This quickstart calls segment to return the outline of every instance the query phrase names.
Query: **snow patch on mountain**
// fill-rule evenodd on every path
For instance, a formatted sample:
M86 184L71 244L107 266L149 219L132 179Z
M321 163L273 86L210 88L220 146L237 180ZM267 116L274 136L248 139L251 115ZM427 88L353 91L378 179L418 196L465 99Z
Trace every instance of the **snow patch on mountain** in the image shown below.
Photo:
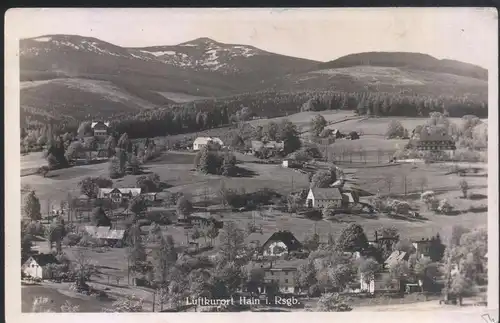
M165 55L174 55L178 54L174 51L157 51L153 52L142 50L140 51L147 54L150 54L156 57L162 56Z
M52 38L50 37L40 37L38 38L32 39L38 42L48 42L52 40Z

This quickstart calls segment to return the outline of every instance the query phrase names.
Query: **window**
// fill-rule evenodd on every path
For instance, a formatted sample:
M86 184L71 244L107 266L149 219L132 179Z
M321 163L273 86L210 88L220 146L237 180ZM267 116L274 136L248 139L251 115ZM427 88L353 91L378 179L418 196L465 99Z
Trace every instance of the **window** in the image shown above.
M290 281L287 279L285 279L285 283L288 283Z

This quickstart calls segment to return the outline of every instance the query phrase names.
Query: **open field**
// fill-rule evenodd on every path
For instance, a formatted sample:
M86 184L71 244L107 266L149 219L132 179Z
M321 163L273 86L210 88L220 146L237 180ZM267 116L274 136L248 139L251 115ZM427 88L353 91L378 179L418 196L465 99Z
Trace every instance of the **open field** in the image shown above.
M482 172L464 177L446 174L451 167L439 164L389 164L382 159L383 164L356 162L355 156L353 163L337 163L355 183L365 190L377 194L397 194L399 199L404 199L405 188L404 183L406 177L406 199L415 207L419 208L423 219L394 218L383 215L372 217L357 215L340 215L331 220L324 220L316 223L316 229L324 240L329 233L338 233L346 224L354 222L362 224L368 235L381 226L396 226L404 236L417 237L434 234L454 223L460 223L469 227L484 226L487 222L487 168L485 164L477 165L484 168ZM239 166L249 171L250 176L231 178L212 175L205 175L195 172L192 165L194 153L167 152L160 159L145 165L145 171L157 173L163 181L169 186L168 191L185 193L195 202L214 198L223 181L226 188L253 191L263 188L269 188L285 194L293 190L308 188L309 183L306 175L299 172L276 165L257 164L243 161ZM87 176L107 176L107 163L94 165L82 166L55 171L47 179L37 175L22 177L22 184L28 184L35 190L40 199L43 214L48 200L57 204L70 192L74 197L79 195L77 183ZM300 239L313 232L315 224L310 220L288 214L281 214L275 211L269 212L264 209L256 219L257 225L261 225L265 233L280 229L291 230ZM455 208L455 215L438 215L426 211L419 199L419 193L423 190L434 190L440 199L445 197ZM253 221L252 212L233 213L229 212L221 212L224 221L234 220L244 228L249 221ZM459 181L464 178L468 181L471 193L478 198L463 200L459 188ZM128 175L114 181L116 187L128 187L135 186L137 176ZM182 227L170 227L166 230L178 240L184 241L185 237ZM162 198L163 193L159 193L158 197Z

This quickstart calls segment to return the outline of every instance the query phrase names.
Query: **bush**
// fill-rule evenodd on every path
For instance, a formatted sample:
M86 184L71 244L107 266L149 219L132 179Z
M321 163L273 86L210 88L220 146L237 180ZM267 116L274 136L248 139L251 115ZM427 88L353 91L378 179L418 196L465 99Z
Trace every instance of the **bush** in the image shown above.
M386 136L388 139L399 138L404 138L406 133L404 128L400 121L394 120L392 120L389 124L386 132Z
M335 216L335 209L331 207L325 207L322 212L323 217L328 218L326 217L331 217Z
M89 234L85 233L84 233L81 238L77 245L81 247L98 247L100 244L98 240L98 239L91 237Z
M147 220L163 225L168 225L172 223L172 219L175 218L175 213L170 212L166 211L163 211L159 212L149 212L146 216Z
M445 199L443 199L439 201L439 206L438 204L437 210L438 212L443 214L447 214L451 212L453 208L450 203Z
M406 202L397 200L393 200L390 204L389 206L391 210L397 214L409 215L408 214L410 209L410 205Z
M151 225L152 221L148 219L139 219L138 221L137 219L137 224L139 227L143 226L147 226Z
M68 233L64 238L62 242L66 245L69 246L74 246L78 244L82 238L82 235L81 235L74 233Z

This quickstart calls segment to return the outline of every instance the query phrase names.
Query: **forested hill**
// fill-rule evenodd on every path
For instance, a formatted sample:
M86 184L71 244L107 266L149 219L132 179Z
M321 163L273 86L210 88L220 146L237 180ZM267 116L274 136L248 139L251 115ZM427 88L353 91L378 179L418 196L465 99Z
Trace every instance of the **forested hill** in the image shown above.
M454 60L444 59L438 59L427 54L407 52L365 52L347 55L325 63L319 64L318 69L327 69L344 68L365 65L369 66L392 67L404 67L417 70L428 71L439 73L446 73L475 78L483 80L487 80L489 71L479 66Z

